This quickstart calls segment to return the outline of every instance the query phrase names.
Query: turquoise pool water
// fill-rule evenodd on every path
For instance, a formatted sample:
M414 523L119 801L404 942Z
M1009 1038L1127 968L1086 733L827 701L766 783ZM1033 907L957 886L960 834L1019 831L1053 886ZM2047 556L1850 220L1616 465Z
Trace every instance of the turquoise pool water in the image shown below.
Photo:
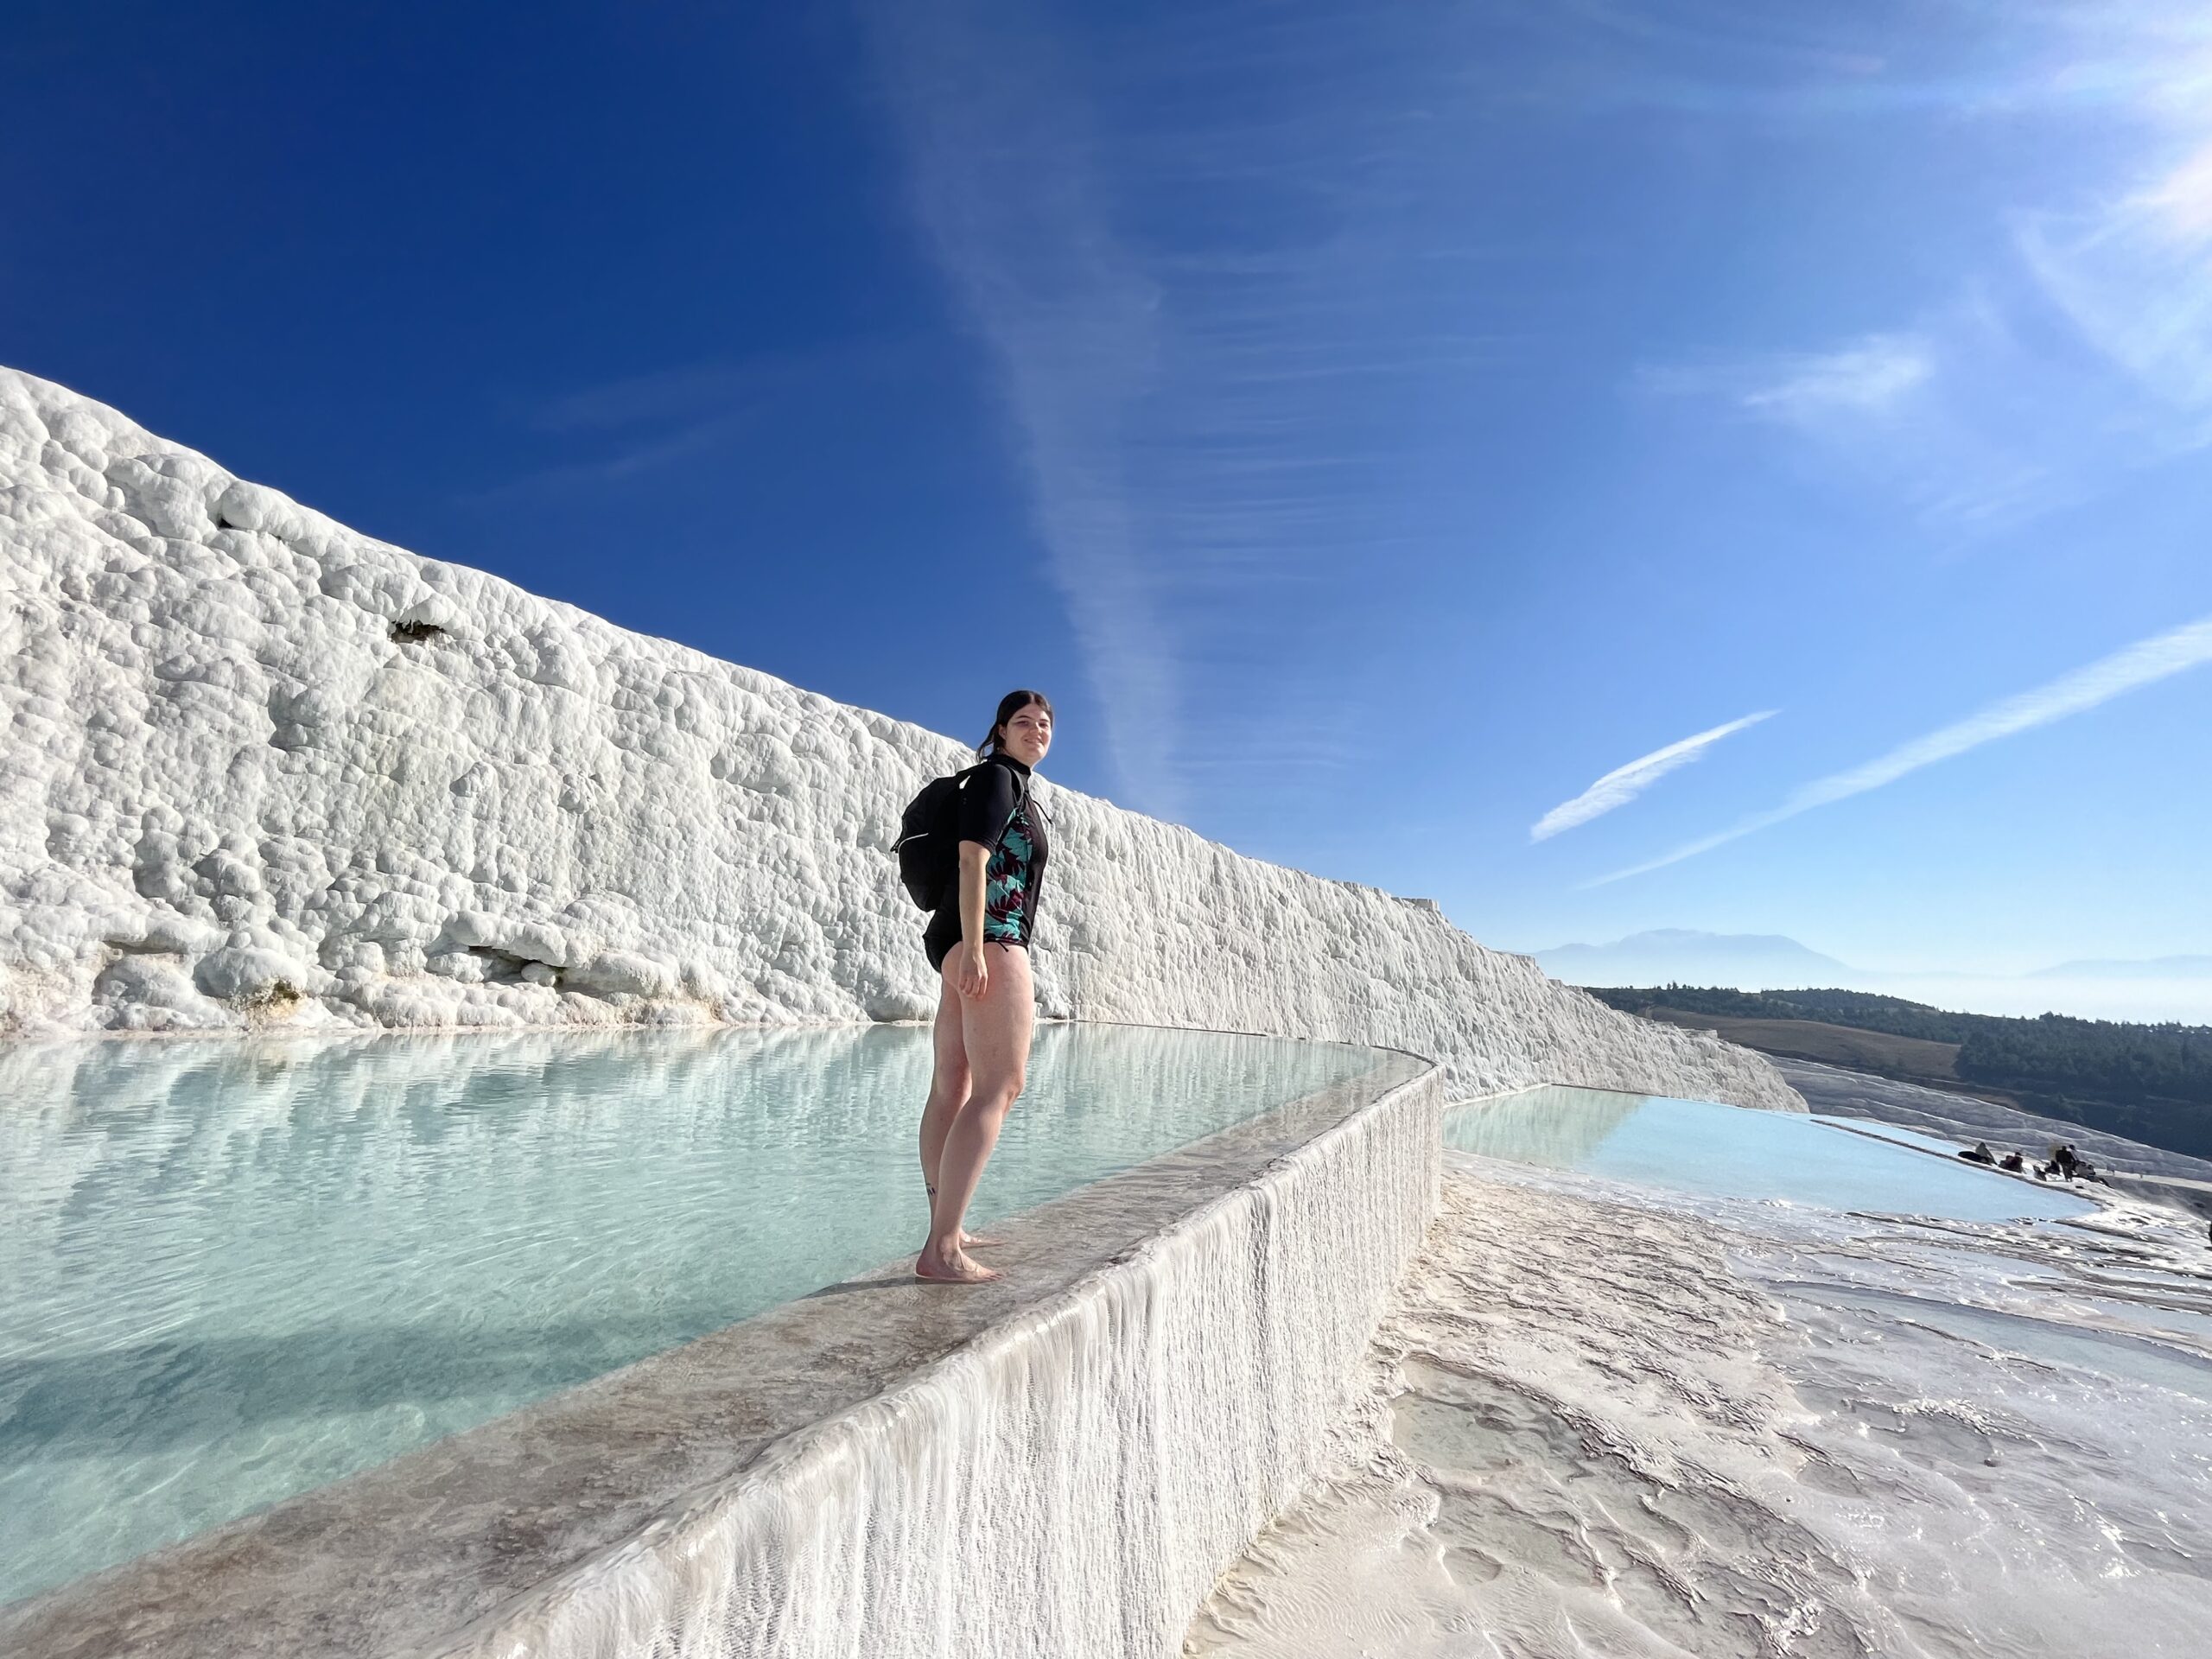
M1974 1145L1974 1141L1950 1140L1882 1120L1816 1114L1815 1121L1934 1153L1954 1156L1964 1147ZM2019 1148L2040 1158L2046 1147ZM1996 1147L1999 1153L2012 1148L2008 1142Z
M0 1050L0 1601L21 1597L379 1462L915 1249L926 1217L913 1141L931 1070L927 1031L880 1029L73 1044ZM1051 1026L1039 1032L1027 1092L1010 1119L974 1211L978 1221L1022 1209L1371 1067L1373 1054L1357 1047L1137 1028Z
M2082 1199L1799 1115L1765 1112L1702 1102L1549 1086L1459 1109L1446 1118L1446 1144L1468 1152L1716 1197L1781 1199L1828 1208L1986 1221L2023 1218L2056 1219L2090 1213L2096 1206Z

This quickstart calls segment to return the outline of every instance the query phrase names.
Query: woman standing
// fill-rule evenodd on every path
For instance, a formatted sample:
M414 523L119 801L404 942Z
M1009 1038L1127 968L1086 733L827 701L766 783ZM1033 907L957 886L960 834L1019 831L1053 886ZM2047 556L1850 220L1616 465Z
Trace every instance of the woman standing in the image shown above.
M1036 690L1019 690L1002 698L993 728L980 749L985 762L969 776L961 792L957 884L954 896L934 913L924 938L929 960L941 979L941 997L935 1023L933 1079L920 1130L920 1157L932 1205L929 1236L916 1262L917 1277L942 1282L981 1283L999 1275L966 1254L967 1245L988 1243L964 1234L962 1224L1006 1116L1023 1086L1034 1020L1033 988L1028 954L1048 851L1042 815L1030 799L1031 773L1050 747L1053 720L1050 701Z

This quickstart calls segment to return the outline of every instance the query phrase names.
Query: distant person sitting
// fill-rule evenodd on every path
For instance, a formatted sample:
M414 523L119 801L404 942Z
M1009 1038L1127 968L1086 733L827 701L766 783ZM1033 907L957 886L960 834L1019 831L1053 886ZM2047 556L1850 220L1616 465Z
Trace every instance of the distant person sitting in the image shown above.
M2011 1173L2024 1173L2025 1168L2024 1158L2018 1151L2006 1153L1998 1166L2002 1170Z
M1986 1141L1980 1141L1971 1150L1962 1150L1956 1154L1961 1159L1986 1165L1994 1165L1996 1161L1995 1156Z

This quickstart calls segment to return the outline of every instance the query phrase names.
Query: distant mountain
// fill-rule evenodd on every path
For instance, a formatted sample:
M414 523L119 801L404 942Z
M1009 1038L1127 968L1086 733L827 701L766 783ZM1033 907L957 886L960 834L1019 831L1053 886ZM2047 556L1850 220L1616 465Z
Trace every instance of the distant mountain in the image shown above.
M1696 930L1666 929L1639 933L1606 944L1572 944L1533 953L1546 972L1569 983L1591 987L1654 988L1671 983L1747 990L1847 989L1892 996L1993 1016L2031 1017L2055 1010L2079 1017L2148 1023L2212 1024L2212 956L2183 955L2139 960L2080 959L2030 973L2011 974L1859 969L1783 935L1721 935Z
M2034 978L2194 979L2212 980L2212 955L2177 955L2148 959L2088 959L2071 961L2037 971L2027 976Z
M1573 984L1608 986L1654 986L1675 982L1756 989L1796 988L1839 985L1865 977L1844 963L1783 936L1725 935L1689 930L1667 929L1642 932L1606 944L1571 944L1535 953L1535 959L1548 974Z

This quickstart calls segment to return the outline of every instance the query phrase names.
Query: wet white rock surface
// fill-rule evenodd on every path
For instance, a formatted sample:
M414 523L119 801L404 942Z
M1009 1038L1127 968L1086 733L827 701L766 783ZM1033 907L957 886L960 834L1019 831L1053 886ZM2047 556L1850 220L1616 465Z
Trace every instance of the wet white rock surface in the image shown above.
M821 1021L925 1018L936 995L889 853L899 810L921 782L968 758L952 741L546 601L493 577L367 538L58 385L0 370L0 1034L332 1027L537 1026L669 1021ZM1357 1040L1410 1049L1446 1062L1456 1096L1554 1080L1797 1109L1802 1103L1764 1060L1713 1039L1630 1019L1545 977L1531 960L1486 950L1421 903L1248 860L1185 830L1063 789L1046 790L1056 849L1035 965L1046 1014Z
M1777 1058L1776 1066L1817 1113L1897 1124L1969 1146L1984 1139L1999 1150L2018 1150L2039 1162L2055 1143L2069 1143L2101 1170L2212 1182L2212 1161L2155 1147L2070 1121L2044 1116L1955 1090L1942 1090L1812 1062Z
M1340 1430L1328 1475L1257 1539L1192 1624L1185 1652L1213 1659L1333 1659L1357 1655L1762 1659L1768 1656L2182 1659L2202 1651L2212 1590L2212 1265L2197 1225L2174 1211L2124 1203L2081 1224L1931 1223L1660 1193L1447 1154L1442 1213L1377 1338L1364 1407Z
M10 1659L354 1659L368 1655L728 1659L828 1654L880 1659L1111 1659L1168 1652L1217 1573L1310 1477L1325 1431L1358 1384L1368 1338L1435 1208L1441 1074L1423 1061L1383 1054L1373 1068L995 1224L1002 1279L966 1290L918 1283L904 1259L119 1566L0 1607L0 1652ZM460 1046L531 1052L607 1052L611 1039L519 1034Z

